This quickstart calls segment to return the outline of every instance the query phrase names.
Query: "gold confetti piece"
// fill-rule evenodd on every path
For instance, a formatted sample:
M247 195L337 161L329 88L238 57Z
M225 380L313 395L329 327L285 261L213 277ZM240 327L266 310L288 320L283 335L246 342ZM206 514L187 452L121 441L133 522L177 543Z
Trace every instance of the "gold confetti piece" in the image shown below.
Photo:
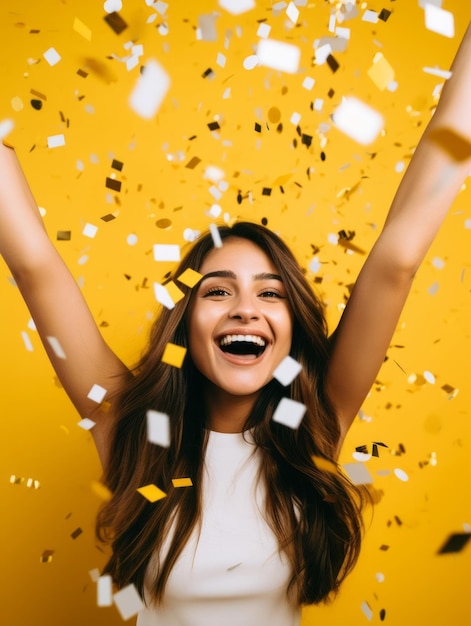
M195 156L196 157L192 157L189 162L184 166L189 169L194 169L201 161L201 159Z
M177 278L177 280L188 287L192 288L202 279L202 274L190 268L188 268L181 274Z
M33 95L41 99L42 100L47 101L47 96L38 91L34 89L31 89L30 92Z
M161 361L175 367L179 368L182 366L186 353L186 348L169 342L166 345Z
M91 29L86 26L81 20L76 17L75 16L73 27L74 30L79 34L89 41L91 41L91 36L92 34Z
M451 534L442 546L438 551L438 554L456 553L461 551L467 544L471 538L471 533L455 533Z
M154 484L150 484L137 489L139 493L152 503L153 503L161 499L165 498L167 494L161 490Z
M385 58L381 52L379 52L374 56L372 65L368 70L367 74L379 89L382 91L387 88L389 84L393 82L395 74L393 68Z
M174 303L176 303L182 299L183 299L185 294L183 293L173 281L171 281L165 285L169 294L172 299Z
M101 500L107 501L111 499L112 495L111 491L102 483L98 481L91 481L91 489Z
M113 12L108 14L103 18L106 22L118 36L122 32L127 28L127 24L121 16L117 12Z
M187 477L188 478L176 478L172 479L172 483L175 488L188 487L194 486L193 485L191 478Z
M451 156L456 161L461 162L471 157L471 142L459 135L453 130L449 128L439 128L434 130L429 134L429 138L437 145Z
M319 470L328 472L333 473L338 473L338 469L335 463L317 455L313 455L311 458L315 465Z
M71 534L71 538L74 539L75 539L80 536L83 532L83 530L79 527L78 526Z
M43 563L50 563L52 560L53 555L55 551L53 550L44 550L40 558L40 562Z

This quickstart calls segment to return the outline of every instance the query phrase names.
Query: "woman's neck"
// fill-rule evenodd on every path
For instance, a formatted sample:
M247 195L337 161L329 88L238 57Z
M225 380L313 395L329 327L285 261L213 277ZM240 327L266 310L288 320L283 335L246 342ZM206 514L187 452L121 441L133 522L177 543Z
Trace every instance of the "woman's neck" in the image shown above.
M235 433L242 432L245 423L253 407L258 394L247 396L237 396L226 393L219 389L213 390L206 394L206 407L208 419L208 425L211 430L224 433Z

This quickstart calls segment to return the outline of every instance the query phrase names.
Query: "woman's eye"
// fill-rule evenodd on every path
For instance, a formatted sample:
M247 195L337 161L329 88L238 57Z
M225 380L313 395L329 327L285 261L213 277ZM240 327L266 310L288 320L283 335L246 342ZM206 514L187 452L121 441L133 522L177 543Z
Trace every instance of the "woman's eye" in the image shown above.
M260 295L261 297L266 298L274 298L283 299L284 297L279 293L274 291L268 290L267 291L263 291Z
M203 297L207 297L216 296L216 297L220 296L224 296L228 295L228 293L225 289L221 288L211 288L205 293Z

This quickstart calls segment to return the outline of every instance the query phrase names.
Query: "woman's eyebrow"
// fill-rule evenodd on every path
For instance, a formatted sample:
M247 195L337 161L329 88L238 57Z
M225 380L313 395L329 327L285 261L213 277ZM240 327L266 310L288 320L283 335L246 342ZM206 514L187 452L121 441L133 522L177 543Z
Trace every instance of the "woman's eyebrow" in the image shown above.
M202 277L200 284L206 279L215 277L236 279L237 277L233 271L229 270L219 270L215 271L209 272ZM282 282L282 279L280 275L273 273L265 272L255 274L253 277L253 281L269 280L277 280Z

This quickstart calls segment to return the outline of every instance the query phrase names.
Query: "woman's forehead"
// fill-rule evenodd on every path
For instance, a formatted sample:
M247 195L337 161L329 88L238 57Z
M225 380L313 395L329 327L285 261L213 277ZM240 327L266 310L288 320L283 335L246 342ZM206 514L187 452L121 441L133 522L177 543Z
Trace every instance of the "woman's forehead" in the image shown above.
M268 272L275 272L276 268L269 256L256 244L250 240L239 237L230 237L223 240L223 244L220 248L215 247L207 254L203 260L200 270L202 274L216 270L231 270L236 274L239 272L249 271L253 273Z

